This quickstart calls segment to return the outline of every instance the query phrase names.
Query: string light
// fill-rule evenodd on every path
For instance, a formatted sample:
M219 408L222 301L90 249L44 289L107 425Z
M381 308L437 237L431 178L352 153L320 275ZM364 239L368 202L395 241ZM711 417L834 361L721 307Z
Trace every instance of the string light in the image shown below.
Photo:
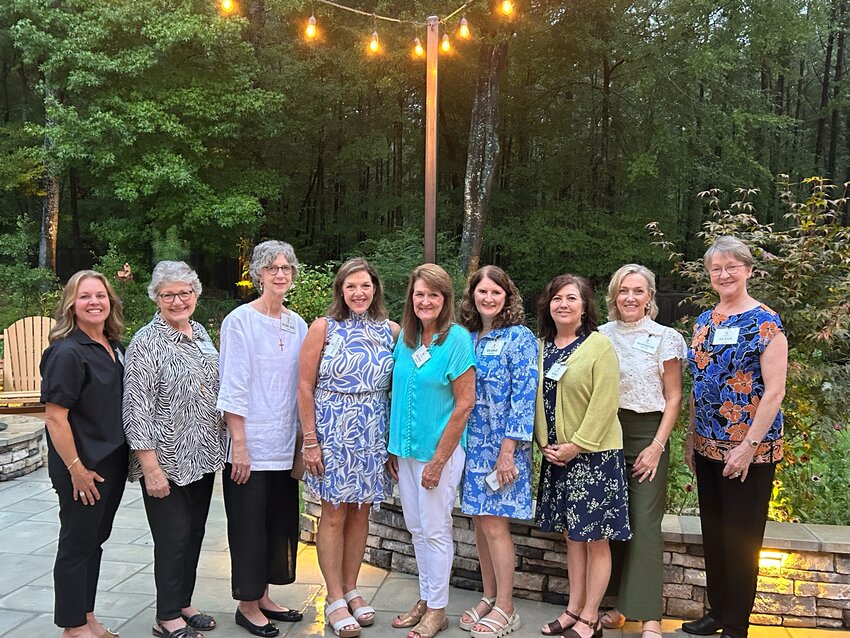
M227 14L232 13L235 9L235 4L234 0L221 0L220 7L222 13Z
M316 19L314 15L311 15L308 21L307 25L305 29L305 36L309 39L313 39L317 36L317 32Z
M447 34L444 34L442 37L441 48L443 52L447 53L449 52L451 48L451 44L449 38Z
M510 0L502 0L500 7L501 11L505 16L509 15L513 12L514 8L513 2Z
M464 39L468 39L470 36L470 32L466 18L462 17L460 21L459 28L459 36Z
M380 43L379 45L378 35L377 31L374 31L371 38L369 45L369 49L371 53L378 53L380 49Z
M417 36L414 40L413 54L414 52L415 57L422 57L425 52L420 40Z

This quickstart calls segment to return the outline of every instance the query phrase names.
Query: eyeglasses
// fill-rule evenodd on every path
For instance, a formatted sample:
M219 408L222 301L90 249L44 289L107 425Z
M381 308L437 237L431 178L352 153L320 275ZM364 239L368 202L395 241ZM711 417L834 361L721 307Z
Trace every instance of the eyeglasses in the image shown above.
M728 275L735 275L740 269L746 266L743 264L734 264L721 267L713 267L708 271L712 277L719 277L724 270Z
M170 304L174 302L175 298L179 298L181 301L185 302L189 300L194 294L194 290L186 290L176 293L162 293L158 295L161 300L167 304Z
M279 266L272 265L268 266L264 266L262 269L266 271L269 275L276 276L280 272L286 275L291 275L293 271L293 267L291 265L287 265Z

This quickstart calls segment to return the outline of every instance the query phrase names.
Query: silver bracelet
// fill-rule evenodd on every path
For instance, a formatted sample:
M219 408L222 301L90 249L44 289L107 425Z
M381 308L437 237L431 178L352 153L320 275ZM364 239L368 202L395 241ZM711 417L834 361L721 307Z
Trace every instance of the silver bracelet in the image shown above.
M663 452L666 450L665 445L660 442L656 437L652 437L652 440L660 446Z

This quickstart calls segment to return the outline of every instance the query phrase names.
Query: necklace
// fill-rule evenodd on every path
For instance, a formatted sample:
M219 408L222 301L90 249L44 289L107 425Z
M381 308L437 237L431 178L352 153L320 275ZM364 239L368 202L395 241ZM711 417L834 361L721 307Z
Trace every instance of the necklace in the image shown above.
M282 305L281 307L281 316L277 318L278 341L278 345L281 352L283 351L285 346L283 338L284 332L282 322L283 324L283 316ZM271 309L266 310L261 303L257 303L261 312L270 318L274 320L275 318L272 314Z

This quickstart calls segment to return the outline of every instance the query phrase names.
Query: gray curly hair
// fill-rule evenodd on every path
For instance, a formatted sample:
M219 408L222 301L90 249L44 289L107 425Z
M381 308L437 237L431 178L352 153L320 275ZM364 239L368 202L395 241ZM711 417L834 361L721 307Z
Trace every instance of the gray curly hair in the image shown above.
M165 260L157 263L152 273L150 282L147 290L149 297L152 301L156 302L157 296L161 287L175 283L185 283L191 286L197 298L202 293L202 285L196 272L183 261L175 261Z
M249 266L249 275L257 290L261 290L261 269L272 264L278 255L282 255L293 268L292 278L293 282L298 275L299 271L299 263L295 254L293 247L288 243L276 240L268 240L255 246Z

